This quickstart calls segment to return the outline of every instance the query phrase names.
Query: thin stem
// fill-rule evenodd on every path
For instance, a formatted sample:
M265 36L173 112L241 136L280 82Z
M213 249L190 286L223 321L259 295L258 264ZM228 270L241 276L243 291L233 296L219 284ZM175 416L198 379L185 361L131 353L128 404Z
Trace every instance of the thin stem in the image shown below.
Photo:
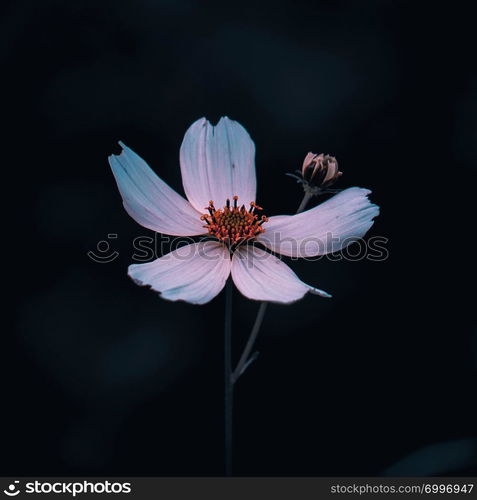
M224 335L224 365L225 375L224 379L225 391L224 395L225 413L225 429L225 475L229 477L232 473L232 458L233 442L232 438L233 412L233 393L232 370L232 359L231 355L232 349L232 295L233 289L232 280L229 278L226 285L225 296L225 312Z
M233 373L232 378L232 383L235 383L240 376L243 372L252 350L257 336L259 332L268 304L268 302L261 302L252 330L242 354L236 368Z
M311 193L306 191L302 200L296 212L296 214L298 214L302 212L306 207L308 203L313 196Z
M239 361L235 369L232 373L231 380L232 384L235 384L239 378L244 372L250 363L250 356L261 326L268 304L268 302L264 301L261 303L251 332ZM297 215L302 212L306 207L308 203L313 196L314 195L306 190L304 196L296 212Z

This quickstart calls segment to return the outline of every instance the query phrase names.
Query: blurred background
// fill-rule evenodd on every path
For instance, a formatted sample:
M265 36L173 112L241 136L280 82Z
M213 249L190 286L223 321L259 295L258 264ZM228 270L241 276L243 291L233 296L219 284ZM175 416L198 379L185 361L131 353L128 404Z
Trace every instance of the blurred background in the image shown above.
M368 235L387 237L388 260L290 262L300 278L333 294L332 301L310 296L291 306L270 305L257 345L261 355L236 385L234 470L236 475L448 475L477 473L477 338L475 330L472 233L474 206L477 87L472 17L462 2L436 3L381 0L352 1L202 2L195 0L80 1L2 2L0 55L2 71L3 123L4 221L14 224L7 240L5 304L13 300L4 317L0 387L2 392L0 471L2 475L127 475L223 475L223 294L204 306L165 302L147 289L136 286L126 275L136 235L155 236L132 220L124 210L106 159L122 140L140 154L163 179L182 193L178 156L182 136L191 122L204 115L215 123L224 114L244 124L255 142L259 203L269 215L293 213L302 199L301 187L284 174L299 168L307 151L334 154L344 174L337 187L366 186L383 211ZM235 293L233 333L237 359L253 323L259 305ZM119 256L107 265L94 262L86 255L111 233L119 235L108 243Z

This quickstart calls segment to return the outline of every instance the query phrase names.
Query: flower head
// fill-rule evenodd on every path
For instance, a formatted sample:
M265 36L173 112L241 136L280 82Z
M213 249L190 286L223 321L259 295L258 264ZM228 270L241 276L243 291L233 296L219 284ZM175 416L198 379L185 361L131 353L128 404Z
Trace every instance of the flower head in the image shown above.
M297 215L266 217L256 203L255 146L247 132L239 123L223 117L215 127L204 118L193 123L186 133L180 151L180 164L184 189L187 199L178 194L153 172L143 159L122 143L123 150L120 155L110 155L109 161L127 212L140 224L155 231L175 236L210 236L212 240L202 241L182 247L149 263L130 265L127 274L139 284L150 286L168 300L182 300L197 304L207 303L221 291L230 275L241 293L251 299L284 303L290 303L301 298L308 292L327 297L327 293L302 282L290 268L271 253L253 244L257 242L273 252L292 257L307 257L321 255L339 250L366 233L373 223L373 219L379 212L378 207L370 203L367 197L370 191L356 187L347 189L321 204ZM312 177L321 176L328 185L340 175L335 158L320 155L308 156L303 168L308 171L313 166Z

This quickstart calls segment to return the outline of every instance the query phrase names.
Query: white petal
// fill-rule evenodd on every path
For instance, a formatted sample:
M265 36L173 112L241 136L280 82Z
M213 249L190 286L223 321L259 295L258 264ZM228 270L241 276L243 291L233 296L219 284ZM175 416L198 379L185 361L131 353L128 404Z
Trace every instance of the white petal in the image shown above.
M120 155L110 155L109 162L123 200L124 207L130 216L143 226L158 232L178 236L191 236L204 234L203 221L200 220L200 214L193 208L191 204L172 189L153 172L146 162L129 148L120 142L123 149Z
M311 209L299 214L291 216L274 216L262 227L266 230L256 239L261 243L273 251L290 257L311 257L341 250L351 243L364 236L373 224L373 218L379 214L379 207L371 203L367 197L370 191L362 188L353 187L345 190L323 203Z
M181 300L195 304L203 304L208 302L216 296L223 288L230 272L231 263L229 251L221 244L209 241L183 246L160 258L145 264L134 264L129 266L128 271L129 276L139 285L148 285L154 290L161 293L161 297L173 301Z
M231 273L234 283L242 294L250 299L282 303L290 303L300 299L309 292L328 298L332 296L325 292L307 285L300 280L290 267L273 255L255 246L241 246L233 253Z
M211 199L217 208L222 208L225 204L227 198L231 199L235 195L239 197L239 203L247 206L251 201L255 201L256 191L256 179L254 158L255 154L255 146L246 130L237 122L223 116L216 126L212 126L205 118L200 119L193 123L187 131L180 149L180 162L184 189L188 199L196 209L203 213Z

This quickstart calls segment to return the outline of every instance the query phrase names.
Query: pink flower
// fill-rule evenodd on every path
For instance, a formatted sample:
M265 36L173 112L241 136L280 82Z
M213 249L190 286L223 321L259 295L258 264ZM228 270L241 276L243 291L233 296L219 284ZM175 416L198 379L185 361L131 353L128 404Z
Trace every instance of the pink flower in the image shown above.
M150 263L129 265L128 274L139 285L148 285L166 299L174 301L181 300L196 304L206 304L222 290L230 274L241 293L250 299L282 303L290 303L300 299L308 292L326 297L330 295L301 281L291 268L271 253L250 243L257 242L273 252L292 257L312 257L339 250L367 233L379 211L378 207L370 203L367 196L371 191L355 187L344 190L318 206L297 215L265 217L256 203L255 146L246 130L238 123L224 116L214 128L204 117L193 123L186 133L180 149L180 163L183 185L187 200L173 190L151 170L144 160L123 144L121 154L110 156L109 161L127 212L141 225L154 231L175 236L191 236L208 235L213 239L184 246Z

